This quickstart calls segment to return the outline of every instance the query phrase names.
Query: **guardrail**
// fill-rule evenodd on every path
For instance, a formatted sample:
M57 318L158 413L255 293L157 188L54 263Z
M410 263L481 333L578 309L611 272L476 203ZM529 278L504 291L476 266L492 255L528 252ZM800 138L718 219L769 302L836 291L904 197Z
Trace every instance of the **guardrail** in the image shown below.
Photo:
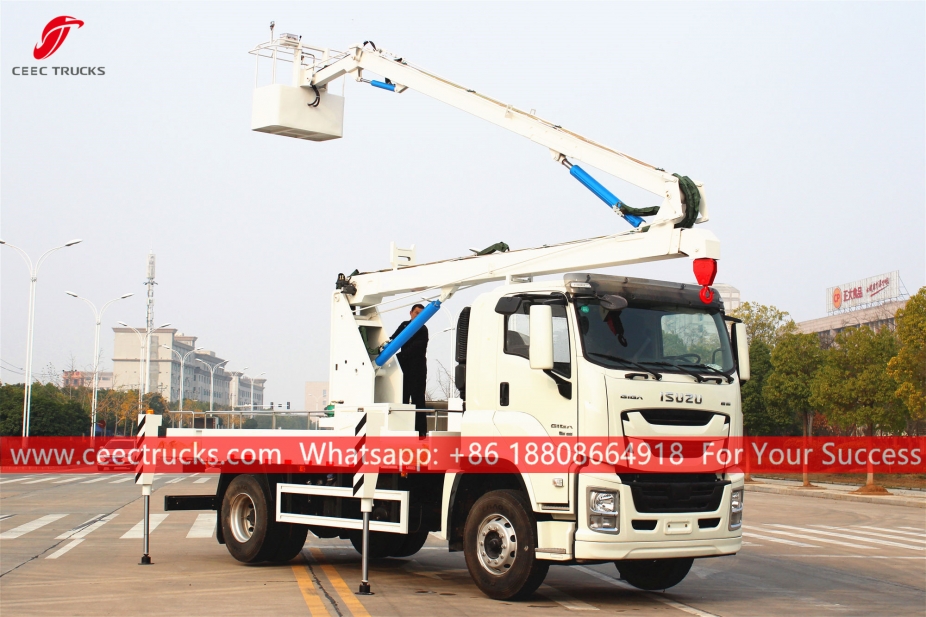
M248 429L317 430L319 420L328 417L327 413L323 411L263 411L255 410L219 411L168 411L171 428L199 428Z

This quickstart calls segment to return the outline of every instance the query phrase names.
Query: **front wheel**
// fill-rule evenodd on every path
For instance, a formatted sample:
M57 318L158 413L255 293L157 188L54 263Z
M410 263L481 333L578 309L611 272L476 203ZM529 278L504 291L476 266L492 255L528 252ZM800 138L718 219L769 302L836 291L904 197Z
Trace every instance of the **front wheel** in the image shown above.
M527 598L543 583L550 563L536 559L537 536L535 519L529 502L520 492L509 490L497 490L486 494L475 503L467 518L464 530L464 553L468 570L477 587L489 597L499 600L514 600Z
M633 586L643 590L651 591L668 589L680 583L687 575L693 563L693 558L673 558L669 559L629 560L614 562L619 571L621 578Z

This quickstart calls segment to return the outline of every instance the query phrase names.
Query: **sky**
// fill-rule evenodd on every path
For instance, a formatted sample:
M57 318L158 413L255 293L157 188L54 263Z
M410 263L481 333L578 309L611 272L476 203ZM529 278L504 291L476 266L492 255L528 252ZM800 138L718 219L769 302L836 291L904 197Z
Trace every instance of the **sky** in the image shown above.
M825 288L896 269L912 295L926 280L926 125L926 4L921 2L757 3L313 3L1 2L0 15L0 236L35 257L75 237L83 243L51 254L38 274L33 372L92 367L94 321L89 308L65 290L101 303L132 291L135 297L111 305L102 322L103 370L111 368L115 322L144 327L146 254L157 253L155 324L168 322L238 368L267 375L266 399L304 406L303 383L327 380L329 301L337 273L389 267L389 242L416 247L419 263L452 257L501 241L522 248L619 232L625 224L553 162L546 148L414 92L396 95L348 81L343 140L314 143L250 131L251 92L255 85L255 60L247 51L269 37L269 22L315 46L343 49L368 39L428 70L548 119L627 154L705 183L713 230L723 245L717 280L740 288L744 300L775 305L799 321L825 316ZM23 262L13 250L0 246L0 380L17 383L24 365L29 281ZM449 361L449 321L479 290L457 294L431 323L430 373ZM46 22L61 14L83 20L52 57L38 62L32 56ZM689 259L615 269L625 275L694 282ZM14 76L19 66L103 66L103 76ZM638 206L659 204L651 194L588 167L623 201ZM385 314L389 327L405 318L402 310ZM288 65L281 65L279 81L288 81Z

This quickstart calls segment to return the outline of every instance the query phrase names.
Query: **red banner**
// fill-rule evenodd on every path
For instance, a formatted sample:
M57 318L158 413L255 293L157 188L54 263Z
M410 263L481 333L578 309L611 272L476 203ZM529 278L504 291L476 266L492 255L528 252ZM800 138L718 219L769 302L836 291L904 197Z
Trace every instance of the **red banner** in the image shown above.
M926 437L758 437L734 438L650 437L642 438L510 437L350 437L337 436L207 437L89 438L5 437L0 445L0 473L52 473L125 472L178 473L210 471L232 473L353 473L357 471L391 473L444 473L461 471L483 473L763 473L926 473Z

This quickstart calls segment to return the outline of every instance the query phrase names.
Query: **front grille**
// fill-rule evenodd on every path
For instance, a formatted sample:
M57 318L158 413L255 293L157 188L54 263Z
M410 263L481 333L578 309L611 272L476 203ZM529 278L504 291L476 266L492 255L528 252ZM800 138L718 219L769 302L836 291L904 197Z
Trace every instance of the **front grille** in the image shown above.
M623 421L629 421L628 411L637 411L650 425L671 426L707 426L716 414L723 417L725 423L729 423L729 417L724 414L709 411L690 409L647 409L645 410L631 410L622 412L621 416Z
M718 479L712 474L620 474L622 482L630 487L636 511L642 513L713 512L719 508L723 497L724 487L732 482Z

